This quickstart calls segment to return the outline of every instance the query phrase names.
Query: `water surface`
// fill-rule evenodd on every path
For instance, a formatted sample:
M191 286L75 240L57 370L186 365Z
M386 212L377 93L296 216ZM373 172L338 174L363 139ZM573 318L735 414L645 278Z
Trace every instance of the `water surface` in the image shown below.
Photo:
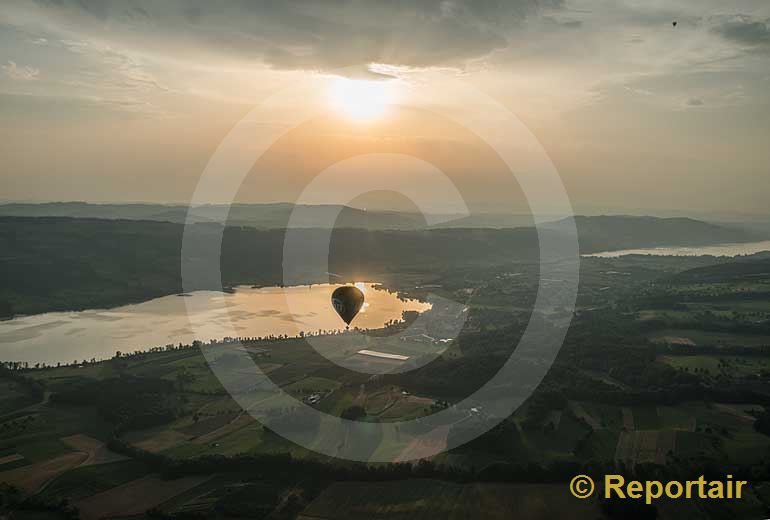
M770 240L756 242L724 244L706 246L690 247L665 247L618 250L581 255L587 257L614 258L626 255L684 256L699 256L706 255L726 257L732 257L742 255L748 255L770 250Z
M252 288L240 285L231 293L199 291L183 296L172 295L137 304L105 310L88 310L76 312L61 312L24 316L0 322L0 361L26 361L32 363L55 363L110 358L118 351L127 352L178 343L188 344L195 340L221 339L229 334L244 337L283 335L295 336L301 332L315 332L319 330L342 330L345 325L335 312L330 302L331 293L338 285L321 284L311 286ZM426 311L431 305L416 300L400 300L397 294L383 289L376 289L372 283L359 283L358 287L365 292L366 304L351 325L362 328L378 328L393 320L401 320L403 310ZM291 312L286 298L291 297Z

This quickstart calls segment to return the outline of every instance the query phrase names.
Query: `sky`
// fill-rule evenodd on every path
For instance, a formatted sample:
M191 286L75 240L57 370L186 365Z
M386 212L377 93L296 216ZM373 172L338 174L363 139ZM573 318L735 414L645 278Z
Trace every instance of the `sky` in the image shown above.
M432 211L449 211L454 203L445 186L433 185L437 169L447 175L471 208L483 211L526 212L526 203L490 144L457 122L478 114L476 103L455 99L444 86L455 80L492 99L526 126L556 167L577 213L767 213L770 171L770 4L765 0L676 0L346 1L216 2L165 0L3 0L0 13L0 201L189 202L212 155L243 118L258 112L253 141L276 132L282 136L256 163L236 196L239 202L294 202L314 179L330 168L323 189L313 191L313 203L347 202L346 179L372 178L372 185L394 185L394 193L369 197L364 206L401 209L405 203L397 185L413 181ZM309 85L313 94L271 105L276 95L298 84ZM298 124L297 117L309 110L316 115ZM494 129L497 115L484 123Z

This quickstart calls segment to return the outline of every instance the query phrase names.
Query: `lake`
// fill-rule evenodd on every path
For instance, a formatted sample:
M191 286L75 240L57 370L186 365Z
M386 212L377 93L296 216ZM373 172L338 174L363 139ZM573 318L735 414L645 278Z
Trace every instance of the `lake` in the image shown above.
M321 284L311 286L252 288L245 286L236 287L233 292L197 291L188 295L165 296L138 304L103 310L89 310L74 312L59 312L17 317L11 320L0 321L0 361L25 361L31 363L53 363L112 358L116 351L131 352L169 344L190 344L194 340L206 341L232 335L243 337L282 335L297 336L301 331L342 330L345 325L333 309L330 300L331 294L338 285ZM375 287L374 283L357 283L365 294L366 303L351 325L360 328L379 328L392 320L400 320L404 311L424 311L430 308L430 304L414 300L401 300L396 293ZM188 308L196 309L188 315ZM291 313L287 297L291 302Z
M692 247L667 247L632 249L610 251L581 255L587 257L614 258L626 255L684 256L700 256L705 255L731 257L742 255L748 255L770 250L770 240L755 242L726 244Z

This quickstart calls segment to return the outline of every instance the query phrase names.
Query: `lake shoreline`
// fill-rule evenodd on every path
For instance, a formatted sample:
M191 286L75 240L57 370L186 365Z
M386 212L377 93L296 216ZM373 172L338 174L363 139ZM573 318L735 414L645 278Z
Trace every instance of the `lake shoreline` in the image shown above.
M340 284L314 284L288 287L271 286L254 289L248 285L236 286L227 291L196 291L180 298L178 293L118 307L77 311L53 312L16 317L0 323L0 360L51 364L94 359L109 359L116 351L131 352L173 345L230 338L277 337L292 337L344 330L344 325L330 303L331 292ZM429 303L413 298L403 298L399 293L389 290L379 283L357 283L366 293L366 304L352 325L363 330L378 329L403 319L403 313L409 311L425 312L432 307Z
M613 250L582 254L580 258L615 258L623 256L698 256L709 256L717 258L742 257L750 256L770 251L770 240L761 240L763 241L725 243L697 246L663 246L647 248L640 248Z
M278 284L255 284L249 281L245 281L234 285L215 288L200 288L191 292L175 291L161 291L149 293L145 295L134 297L129 296L114 300L114 302L92 306L86 305L58 305L44 306L44 310L36 312L14 312L13 316L6 316L0 317L0 322L13 320L18 318L38 316L55 313L60 313L94 311L109 311L124 307L142 304L159 298L172 297L186 298L199 291L219 292L223 294L231 294L238 288L262 289L282 286ZM324 285L332 282L322 281L284 287L305 287L309 285ZM378 282L374 285L385 290L396 291L383 282ZM355 282L351 279L350 281L339 281L343 284L351 284Z

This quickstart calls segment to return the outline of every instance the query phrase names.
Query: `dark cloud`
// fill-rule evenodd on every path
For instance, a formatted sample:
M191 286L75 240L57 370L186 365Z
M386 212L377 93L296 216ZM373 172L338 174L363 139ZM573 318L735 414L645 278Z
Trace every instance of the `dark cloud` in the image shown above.
M572 20L568 21L562 22L562 25L567 28L573 29L577 29L582 27L583 26L583 22L579 20Z
M704 104L703 100L696 98L691 98L686 101L687 106L696 107L703 106Z
M768 26L769 20L756 19L748 16L738 15L720 23L713 28L714 31L726 39L742 45L755 46L770 46L770 27Z
M293 0L269 2L238 1L218 2L167 0L160 2L153 0L37 0L41 13L51 22L98 33L100 37L131 39L160 49L175 50L194 47L251 60L260 60L277 68L328 70L374 62L419 67L438 65L461 65L468 60L484 56L496 49L506 47L512 30L525 19L543 11L560 8L564 0L426 0L362 1L332 0L317 2Z

